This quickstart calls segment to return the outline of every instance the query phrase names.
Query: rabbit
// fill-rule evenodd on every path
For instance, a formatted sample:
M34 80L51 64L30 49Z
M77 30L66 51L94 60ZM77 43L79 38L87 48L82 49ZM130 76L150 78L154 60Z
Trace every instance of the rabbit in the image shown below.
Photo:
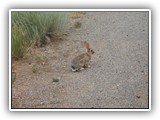
M85 68L90 67L89 64L89 63L91 59L91 57L94 53L94 52L90 47L88 42L84 41L83 43L83 47L86 48L87 52L86 50L86 53L83 53L74 58L71 63L71 70L75 72L78 71L79 71Z

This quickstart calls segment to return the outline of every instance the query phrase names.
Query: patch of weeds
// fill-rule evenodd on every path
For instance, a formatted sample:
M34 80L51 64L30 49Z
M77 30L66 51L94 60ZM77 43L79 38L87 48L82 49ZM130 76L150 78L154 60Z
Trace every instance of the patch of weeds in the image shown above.
M33 73L37 73L38 70L38 66L35 64L33 64L31 68Z
M81 22L75 22L74 27L76 28L80 28L81 26Z

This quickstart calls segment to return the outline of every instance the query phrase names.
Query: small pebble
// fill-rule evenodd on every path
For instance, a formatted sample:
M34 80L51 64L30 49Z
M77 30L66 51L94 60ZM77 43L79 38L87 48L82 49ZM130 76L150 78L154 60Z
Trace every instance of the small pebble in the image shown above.
M61 77L56 77L58 78L52 78L53 82L59 82L60 78Z
M141 97L139 96L135 96L139 99Z

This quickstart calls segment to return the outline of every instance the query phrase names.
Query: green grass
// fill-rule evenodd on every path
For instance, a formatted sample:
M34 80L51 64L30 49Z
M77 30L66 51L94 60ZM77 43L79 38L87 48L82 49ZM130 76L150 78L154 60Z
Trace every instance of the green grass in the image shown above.
M29 12L25 11L27 12L12 12L12 17L11 15L12 23L12 57L17 58L15 59L23 58L28 48L32 45L36 45L38 44L40 46L44 44L45 44L46 36L47 33L49 33L60 36L61 35L68 30L69 26L69 19L68 15L64 12Z
M25 54L27 47L26 49L27 44L26 46L25 36L23 32L20 28L17 27L17 25L14 25L12 28L12 57L16 59L22 58L24 56L24 52Z

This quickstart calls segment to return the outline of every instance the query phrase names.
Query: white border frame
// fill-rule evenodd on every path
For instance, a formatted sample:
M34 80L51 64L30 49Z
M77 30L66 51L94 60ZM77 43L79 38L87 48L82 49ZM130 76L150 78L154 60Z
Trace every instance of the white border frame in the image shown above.
M149 9L10 9L9 12L9 110L12 111L150 111L151 109L151 10ZM12 109L11 106L11 64L12 66L11 59L11 12L13 11L90 11L94 12L99 11L117 11L115 12L121 11L119 12L128 11L126 12L133 11L144 11L149 12L149 74L148 72L149 78L149 109L140 109L142 108L136 109L124 109L126 108L118 109L87 109L56 109L57 108L50 109L46 108L42 109L32 108L34 109L26 109L28 108L24 109L23 108L21 109Z

